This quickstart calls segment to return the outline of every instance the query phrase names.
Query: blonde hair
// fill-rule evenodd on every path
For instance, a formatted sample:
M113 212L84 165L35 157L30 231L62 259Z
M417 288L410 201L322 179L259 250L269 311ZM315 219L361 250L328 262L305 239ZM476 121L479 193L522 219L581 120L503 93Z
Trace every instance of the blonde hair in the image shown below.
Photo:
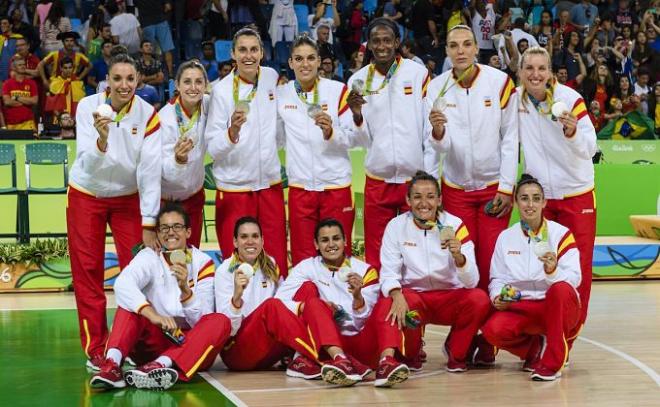
M548 52L545 48L538 46L534 46L526 49L522 55L520 59L519 66L519 71L521 71L525 62L528 57L536 55L544 56L547 60L548 66L552 74L552 63L551 58ZM556 83L556 80L553 73L547 85L546 92L546 101L548 106L552 106L553 102L554 87ZM522 101L526 104L529 100L529 95L523 83Z

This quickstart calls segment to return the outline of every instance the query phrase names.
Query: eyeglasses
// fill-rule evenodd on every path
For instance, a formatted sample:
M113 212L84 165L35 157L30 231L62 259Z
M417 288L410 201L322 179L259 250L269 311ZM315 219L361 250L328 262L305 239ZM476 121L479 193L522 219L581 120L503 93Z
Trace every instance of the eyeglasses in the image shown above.
M161 233L166 234L164 233L169 233L170 229L177 233L179 233L183 231L187 228L186 225L181 224L179 223L175 223L177 224L169 225L163 224L158 227L158 231Z

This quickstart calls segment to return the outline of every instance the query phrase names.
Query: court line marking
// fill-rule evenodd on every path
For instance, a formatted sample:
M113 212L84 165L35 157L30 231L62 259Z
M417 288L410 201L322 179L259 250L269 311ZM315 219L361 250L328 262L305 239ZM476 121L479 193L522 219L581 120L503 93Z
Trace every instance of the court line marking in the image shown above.
M624 352L605 344L583 336L578 336L577 340L583 341L600 348L605 351L609 352L627 361L639 369L655 382L658 387L660 387L660 375L653 369L641 361L629 355ZM441 332L427 329L425 332L446 336L448 334Z
M207 372L198 372L198 374L212 386L228 399L232 402L238 407L247 407L247 405L233 392L228 389L223 385L216 379Z

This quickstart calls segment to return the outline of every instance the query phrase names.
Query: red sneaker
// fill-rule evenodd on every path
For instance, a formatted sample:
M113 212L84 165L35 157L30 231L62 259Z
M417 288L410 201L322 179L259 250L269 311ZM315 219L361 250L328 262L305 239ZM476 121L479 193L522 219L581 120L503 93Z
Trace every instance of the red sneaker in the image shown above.
M446 369L448 372L455 373L459 373L464 372L468 370L467 365L465 361L459 361L454 358L449 351L447 346L447 342L445 342L443 350L447 358L447 362Z
M122 371L118 365L110 358L104 360L100 367L100 371L92 377L90 381L90 385L92 388L103 389L108 389L123 388L127 386L123 376Z
M539 364L531 375L531 379L535 381L553 381L561 377L561 371L553 371L540 364Z
M101 365L105 362L105 358L104 355L100 354L95 354L97 355L92 355L92 357L86 361L86 368L92 372L96 372L100 371Z
M344 386L350 386L361 380L361 377L356 370L350 361L344 356L337 355L332 361L328 362L322 366L321 371L323 380L328 383Z
M545 336L537 335L534 339L532 344L525 359L522 369L524 371L530 372L534 372L538 366L542 355L545 348Z
M308 358L302 355L298 355L289 364L286 371L286 375L292 377L301 378L309 380L321 379L321 367L317 364Z
M364 380L367 376L373 372L373 370L369 367L358 360L351 355L347 355L347 357L353 366L357 373L361 378L361 380Z
M153 361L134 369L132 369L126 372L126 382L134 387L139 388L158 390L166 390L173 386L178 379L178 374L176 370L171 368L167 368L159 362Z
M374 383L375 387L391 387L406 380L409 376L410 372L409 367L390 356L386 356L379 364L376 375L376 379Z
M423 365L424 361L422 360L420 355L419 355L412 359L407 359L406 358L405 363L408 367L410 372L414 372L417 373L422 371L423 369Z
M475 336L473 343L474 347L470 354L470 363L474 366L487 367L492 367L495 363L495 357L497 353L496 347L492 345L484 338L482 334L478 334L480 335Z

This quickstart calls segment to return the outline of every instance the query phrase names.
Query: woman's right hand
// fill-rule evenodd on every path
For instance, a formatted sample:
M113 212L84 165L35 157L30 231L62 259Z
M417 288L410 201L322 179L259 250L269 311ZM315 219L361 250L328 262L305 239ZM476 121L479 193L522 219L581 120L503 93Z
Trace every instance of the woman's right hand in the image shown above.
M231 117L231 125L229 129L229 135L233 143L237 143L239 140L239 133L243 124L247 121L247 113L240 111L234 111Z
M405 326L405 318L406 314L409 310L408 305L400 289L396 289L392 291L391 290L390 295L392 299L392 305L390 310L386 318L386 321L390 321L391 325L397 324L399 329L402 330Z
M493 301L493 306L499 311L503 311L507 309L510 305L510 303L508 302L502 301L499 295L495 297L495 299Z
M107 141L109 133L109 124L113 122L111 118L99 115L96 111L93 114L94 122L94 126L97 131L99 135L100 140L104 143Z
M236 270L234 273L234 293L233 297L236 299L241 299L244 291L248 284L250 280L241 270Z

